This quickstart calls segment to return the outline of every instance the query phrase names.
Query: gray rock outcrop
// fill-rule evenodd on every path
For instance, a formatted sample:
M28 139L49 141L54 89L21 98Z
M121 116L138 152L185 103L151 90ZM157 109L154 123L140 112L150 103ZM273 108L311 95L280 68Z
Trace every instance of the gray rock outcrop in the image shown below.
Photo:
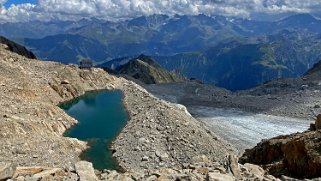
M77 173L79 177L79 180L82 181L97 181L98 179L95 174L92 163L84 161L80 161L75 164L75 168Z
M277 176L285 175L298 177L299 178L312 178L321 177L321 173L319 169L321 168L321 132L317 129L318 130L307 131L302 133L298 133L290 135L280 136L260 142L254 148L246 150L242 157L240 159L240 163L251 163L263 166L268 172L270 174ZM316 121L318 123L319 116Z

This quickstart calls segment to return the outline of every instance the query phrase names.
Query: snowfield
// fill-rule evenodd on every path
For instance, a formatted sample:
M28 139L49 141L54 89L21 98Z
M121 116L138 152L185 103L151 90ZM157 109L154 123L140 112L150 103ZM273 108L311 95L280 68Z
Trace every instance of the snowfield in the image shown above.
M241 152L245 149L253 147L263 139L271 138L276 136L300 132L307 130L312 122L308 120L286 117L275 116L262 114L248 113L240 111L233 109L224 109L208 107L198 106L191 106L188 110L195 118L205 123L215 133L233 145Z

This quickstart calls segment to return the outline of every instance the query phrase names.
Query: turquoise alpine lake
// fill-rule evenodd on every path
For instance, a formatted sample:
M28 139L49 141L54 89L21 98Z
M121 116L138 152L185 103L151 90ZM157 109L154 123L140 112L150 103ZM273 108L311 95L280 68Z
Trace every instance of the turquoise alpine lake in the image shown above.
M99 170L106 169L114 169L118 170L120 169L116 161L112 156L112 152L109 148L111 143L125 125L128 119L128 114L122 102L123 92L116 90L118 91L103 91L89 92L82 96L71 101L60 104L59 107L63 109L67 114L79 121L78 124L67 130L64 136L78 139L89 142L90 148L84 151L81 155L81 159L89 161L93 163L94 168Z

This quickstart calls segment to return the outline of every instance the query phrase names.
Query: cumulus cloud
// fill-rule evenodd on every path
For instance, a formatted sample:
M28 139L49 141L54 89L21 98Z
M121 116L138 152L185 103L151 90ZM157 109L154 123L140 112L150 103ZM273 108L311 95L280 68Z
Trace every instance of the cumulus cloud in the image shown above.
M249 17L253 14L258 13L269 13L273 14L277 13L300 12L316 12L321 10L321 1L313 0L228 0L39 0L37 5L29 4L11 5L7 10L4 6L5 0L0 0L0 21L16 21L45 20L58 19L64 20L71 19L79 19L85 17L95 17L110 20L117 20L135 17L143 15L162 14L172 15L177 14L194 15L198 14L217 15L234 16Z
M4 6L4 4L8 1L6 0L0 0L0 6Z

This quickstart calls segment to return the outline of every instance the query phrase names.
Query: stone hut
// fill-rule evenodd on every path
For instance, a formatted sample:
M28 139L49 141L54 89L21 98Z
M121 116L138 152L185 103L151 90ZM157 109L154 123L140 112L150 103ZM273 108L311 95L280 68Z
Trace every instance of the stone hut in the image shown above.
M84 69L89 69L93 67L94 65L92 60L88 59L85 59L81 60L79 64L79 68Z

